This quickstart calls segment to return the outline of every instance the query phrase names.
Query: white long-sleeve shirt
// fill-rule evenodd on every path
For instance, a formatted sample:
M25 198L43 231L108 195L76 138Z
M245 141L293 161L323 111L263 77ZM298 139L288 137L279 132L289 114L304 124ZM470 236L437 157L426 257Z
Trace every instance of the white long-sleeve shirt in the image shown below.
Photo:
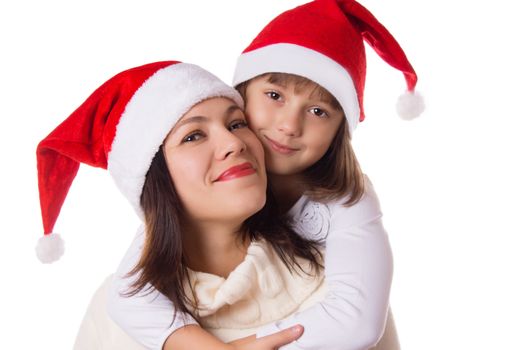
M389 295L392 276L392 256L387 234L381 222L382 214L377 196L370 181L366 179L365 195L355 204L349 207L342 206L343 199L326 204L315 202L304 196L289 210L297 232L309 238L319 239L326 244L325 257L325 275L328 291L324 300L286 319L269 325L259 330L258 336L269 334L295 324L302 324L306 330L299 340L280 349L287 350L309 349L340 350L370 349L379 341L384 330L389 304ZM124 277L137 263L142 249L143 237L139 233L127 252L119 267L113 283L110 288L108 303L108 312L114 321L132 337L149 349L162 349L162 345L171 333L185 324L182 315L177 315L173 323L173 306L165 296L157 292L144 296L125 297L120 294L128 290L132 280ZM187 322L196 322L187 316Z

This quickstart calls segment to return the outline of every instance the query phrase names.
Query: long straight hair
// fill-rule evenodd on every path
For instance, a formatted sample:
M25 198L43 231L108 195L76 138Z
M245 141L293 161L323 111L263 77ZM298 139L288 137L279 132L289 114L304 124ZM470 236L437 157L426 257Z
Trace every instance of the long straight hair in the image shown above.
M182 312L186 314L192 314L191 308L196 309L194 291L190 290L190 296L185 288L189 285L189 274L186 266L187 258L183 248L183 229L182 224L183 212L182 205L168 170L162 150L159 150L155 156L146 177L140 201L145 217L145 243L140 260L133 270L128 275L138 276L130 291L125 295L130 296L143 292L153 291L153 287L173 302L174 313ZM319 273L321 266L321 256L317 242L310 241L300 236L292 230L284 217L278 215L274 199L267 189L267 201L263 208L244 222L241 229L239 239L253 241L264 239L273 247L279 257L285 264L291 273L300 271L305 272L299 263L298 258L306 259L315 273Z

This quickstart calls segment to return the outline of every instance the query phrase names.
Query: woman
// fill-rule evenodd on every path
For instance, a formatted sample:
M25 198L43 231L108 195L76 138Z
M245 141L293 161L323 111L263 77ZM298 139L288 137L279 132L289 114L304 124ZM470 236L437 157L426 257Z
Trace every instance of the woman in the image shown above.
M200 318L196 298L196 275L186 268L226 276L241 263L251 248L250 241L264 243L254 250L271 250L285 267L294 270L309 269L313 272L318 269L318 253L314 245L296 235L278 220L265 220L272 213L269 205L263 209L266 199L266 178L262 146L248 128L241 108L242 100L238 93L201 68L178 62L157 62L125 71L112 78L95 91L85 102L39 144L37 150L40 196L45 235L39 242L37 253L42 262L51 262L62 256L63 246L60 236L52 232L62 204L79 167L79 162L108 169L119 188L145 223L145 251L159 253L154 255L145 253L137 267L136 293L153 287L168 295L177 310L189 312ZM287 343L299 336L300 332L287 331L264 346L273 347ZM110 340L106 345L115 349Z

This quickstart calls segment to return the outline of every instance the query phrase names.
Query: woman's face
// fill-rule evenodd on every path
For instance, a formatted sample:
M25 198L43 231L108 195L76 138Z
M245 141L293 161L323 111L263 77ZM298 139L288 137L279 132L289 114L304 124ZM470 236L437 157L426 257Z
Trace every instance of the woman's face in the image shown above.
M212 98L195 105L182 117L169 134L164 143L164 154L171 177L189 219L205 221L228 220L244 220L262 208L266 199L266 179L263 148L256 136L248 127L243 111L232 101L226 98Z

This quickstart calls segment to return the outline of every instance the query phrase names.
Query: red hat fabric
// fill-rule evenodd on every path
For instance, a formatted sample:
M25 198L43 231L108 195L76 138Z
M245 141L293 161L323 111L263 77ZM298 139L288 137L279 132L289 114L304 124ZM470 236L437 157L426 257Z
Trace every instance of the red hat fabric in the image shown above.
M243 52L238 60L233 81L234 86L265 73L288 73L305 77L325 88L337 99L342 106L352 131L357 127L357 123L364 120L363 98L366 72L366 62L364 40L370 45L383 60L404 74L409 94L409 102L397 107L407 120L421 113L424 108L422 102L414 98L414 91L417 81L417 75L398 43L383 25L365 8L354 0L316 0L280 14L269 23Z
M243 103L241 96L235 90L207 71L197 66L176 61L166 61L147 64L121 72L103 84L77 109L45 138L37 145L37 163L39 192L44 232L37 245L37 255L42 262L49 263L59 259L64 250L63 242L59 235L53 232L54 226L71 185L77 173L80 163L102 168L108 169L116 184L141 218L143 214L140 205L140 197L146 174L153 158L167 135L178 120L194 105L206 99L214 97L228 97L242 107Z

